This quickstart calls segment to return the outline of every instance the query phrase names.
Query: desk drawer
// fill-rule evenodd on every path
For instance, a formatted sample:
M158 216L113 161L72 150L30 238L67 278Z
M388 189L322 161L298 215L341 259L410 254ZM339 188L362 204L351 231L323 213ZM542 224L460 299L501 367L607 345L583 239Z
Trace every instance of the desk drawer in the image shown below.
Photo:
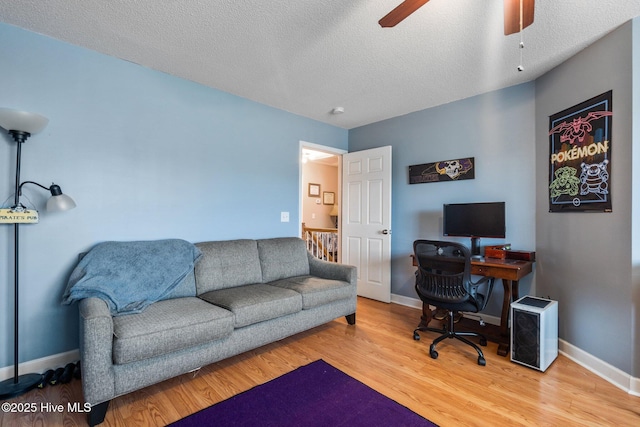
M471 269L471 274L476 275L495 277L497 278L509 280L518 280L527 273L522 273L518 267L510 268L500 267L485 265L480 265L472 264Z

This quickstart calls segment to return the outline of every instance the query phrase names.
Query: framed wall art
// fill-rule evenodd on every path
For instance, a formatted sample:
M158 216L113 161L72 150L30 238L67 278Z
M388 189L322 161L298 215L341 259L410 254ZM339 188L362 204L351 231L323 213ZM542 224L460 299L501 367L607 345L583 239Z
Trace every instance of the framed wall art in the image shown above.
M475 178L475 166L474 157L448 160L424 164L409 166L409 184L464 180Z
M611 156L612 90L602 94L553 115L549 119L549 212L589 211L612 212L611 191Z
M335 203L335 193L333 192L323 192L323 204L326 205L334 205Z
M320 191L321 187L320 184L310 183L308 185L308 196L311 197L319 197L320 195Z

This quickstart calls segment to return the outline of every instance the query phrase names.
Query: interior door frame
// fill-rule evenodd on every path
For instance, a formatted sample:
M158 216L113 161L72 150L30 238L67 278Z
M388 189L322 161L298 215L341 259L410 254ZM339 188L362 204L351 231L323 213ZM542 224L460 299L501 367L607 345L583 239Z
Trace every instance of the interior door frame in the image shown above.
M300 233L300 224L302 223L303 213L303 194L306 194L303 188L303 175L302 152L303 148L306 148L329 153L339 156L338 175L338 187L342 192L342 155L349 152L346 150L301 140L299 142L299 154L298 152L299 166L298 205L298 233ZM338 241L339 247L341 247L341 221L342 217L341 212L342 206L341 202L339 205L338 228ZM341 254L339 251L339 262L341 262Z

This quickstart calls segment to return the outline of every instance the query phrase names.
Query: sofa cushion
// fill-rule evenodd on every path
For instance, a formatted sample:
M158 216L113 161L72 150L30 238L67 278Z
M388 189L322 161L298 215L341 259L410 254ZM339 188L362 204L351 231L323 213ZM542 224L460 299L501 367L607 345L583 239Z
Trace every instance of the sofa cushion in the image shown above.
M161 301L150 305L141 313L113 317L114 336L113 351L113 360L115 364L123 364L135 361L146 359L222 338L231 334L233 327L234 316L231 312L210 304L195 297L187 297Z
M257 244L255 240L242 239L236 240L195 243L203 255L195 266L197 293L199 295L214 290L262 282L262 273L258 253Z
M249 285L213 291L200 295L202 299L235 313L235 327L238 328L301 311L302 307L302 299L299 293L288 289L261 284Z
M299 238L274 238L272 239L264 239L257 242L261 268L262 268L262 282L266 283L290 277L308 275L309 273L309 264L305 242Z
M336 280L325 279L312 276L299 276L268 283L271 285L288 289L294 290L302 295L303 309L308 309L312 308L335 301L352 297L354 293L354 287L347 282Z

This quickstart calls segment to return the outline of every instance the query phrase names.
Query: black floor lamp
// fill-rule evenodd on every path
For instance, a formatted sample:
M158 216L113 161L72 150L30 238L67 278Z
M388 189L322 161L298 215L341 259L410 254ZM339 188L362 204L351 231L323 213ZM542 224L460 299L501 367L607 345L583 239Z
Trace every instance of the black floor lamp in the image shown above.
M0 223L9 223L14 225L14 377L0 382L0 399L8 399L22 394L34 388L39 382L41 378L41 374L29 374L19 375L19 356L18 352L19 336L19 317L18 313L19 305L19 224L24 223L38 223L38 216L37 211L27 209L20 201L23 185L32 184L51 192L51 198L47 201L46 210L51 211L60 211L74 208L77 204L68 196L63 194L59 186L54 184L47 187L32 181L27 181L20 183L20 173L22 144L33 134L42 131L48 123L48 119L40 115L11 109L0 108L0 127L4 128L13 138L17 144L15 192L13 205L8 209L0 209Z

